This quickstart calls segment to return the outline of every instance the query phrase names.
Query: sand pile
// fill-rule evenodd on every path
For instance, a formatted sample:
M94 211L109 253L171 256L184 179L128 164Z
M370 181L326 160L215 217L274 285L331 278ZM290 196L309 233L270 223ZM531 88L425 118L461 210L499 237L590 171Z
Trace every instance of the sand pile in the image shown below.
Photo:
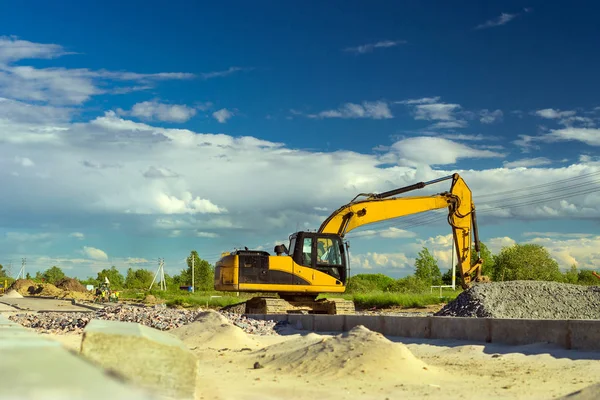
M20 293L13 289L11 289L4 294L3 297L8 298L23 298L23 297Z
M34 281L25 279L18 279L12 283L8 289L11 290L11 289L17 291L19 294L24 295L28 295L28 288L36 285Z
M600 319L600 286L587 286L545 281L506 281L476 284L464 292L434 315L441 316L508 318L563 319Z
M87 290L85 286L81 284L78 280L71 278L65 277L57 282L55 286L60 289L73 292L87 292Z
M210 310L198 314L191 323L182 326L171 330L170 333L178 337L190 348L236 349L247 348L254 349L260 344L247 334L241 328L234 325L223 315L215 311Z
M35 283L27 289L27 294L33 296L38 296L57 297L63 294L64 291L49 283Z
M334 378L351 379L361 378L370 379L391 379L400 383L432 383L450 379L445 372L435 367L431 367L413 355L404 344L392 342L379 333L370 330L361 325L347 332L331 337L319 337L315 335L304 339L304 344L293 340L275 344L255 353L256 359L262 366L291 374Z

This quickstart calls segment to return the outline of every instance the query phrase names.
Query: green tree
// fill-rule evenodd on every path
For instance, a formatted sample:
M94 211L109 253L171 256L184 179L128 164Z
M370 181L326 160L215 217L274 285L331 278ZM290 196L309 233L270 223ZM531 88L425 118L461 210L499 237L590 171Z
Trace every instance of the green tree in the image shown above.
M188 269L182 271L180 275L180 285L191 285L192 272L192 256L194 260L194 282L195 290L204 291L209 291L214 289L214 268L208 261L201 259L198 255L197 251L193 250L187 258Z
M572 284L577 284L579 280L579 274L577 269L577 265L573 264L568 271L565 272L565 282Z
M0 263L0 278L4 278L8 277L7 271L5 271L3 266Z
M32 278L29 272L26 273L26 278L27 280L31 280Z
M441 284L442 280L442 276L438 266L437 261L429 251L427 247L423 247L415 261L415 277L418 279L428 283L430 285L434 285Z
M149 270L141 269L133 270L132 268L128 268L124 284L125 288L130 289L148 289L155 275Z
M92 277L89 277L83 280L79 279L78 279L82 285L86 286L89 285L93 285L94 287L98 287L99 285L99 284L98 280Z
M110 283L111 288L118 289L123 289L124 285L124 281L125 279L123 275L117 270L115 266L113 266L109 269L104 269L98 273L96 280L101 284L104 282L104 278L107 277Z
M62 269L56 266L52 266L52 267L48 269L41 274L41 276L44 280L46 282L53 284L55 284L66 276L62 270Z
M504 247L497 256L495 260L495 264L494 273L492 277L493 281L527 280L562 281L563 277L558 264L543 246L536 244L516 244L509 247Z
M495 264L494 256L487 246L482 242L480 240L480 256L483 260L482 269L482 275L491 276L494 270ZM477 261L477 253L475 250L474 245L471 254L471 266Z
M592 274L592 270L588 269L582 269L579 271L578 278L578 283L584 285L600 285L600 281L597 277Z

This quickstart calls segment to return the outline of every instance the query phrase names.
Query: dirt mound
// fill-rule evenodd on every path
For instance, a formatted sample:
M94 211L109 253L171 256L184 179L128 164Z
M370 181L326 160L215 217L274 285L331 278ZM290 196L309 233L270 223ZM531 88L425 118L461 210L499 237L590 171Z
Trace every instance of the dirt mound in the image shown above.
M226 317L215 311L210 310L208 311L199 313L191 323L171 330L170 333L181 339L189 348L208 348L225 349L255 348L260 344L255 340L243 331L244 330L232 324Z
M12 283L8 289L11 290L11 289L17 291L19 294L24 295L29 295L28 291L29 287L35 286L36 284L34 281L26 279L18 279Z
M460 294L456 299L449 303L434 315L440 316L507 318L562 319L600 319L600 286L586 286L554 282L540 281L507 281L503 282L482 283L477 284Z
M20 293L15 290L11 289L4 294L3 297L8 298L23 298L23 297Z
M351 379L360 378L371 379L375 377L383 379L391 378L399 382L413 383L434 382L449 379L445 372L435 367L430 366L413 355L404 344L392 342L379 333L370 330L361 325L347 332L331 337L314 337L303 339L304 343L300 344L293 340L279 343L256 352L258 362L265 367L293 374L312 375L317 376L321 379L325 377Z
M87 291L86 287L77 280L72 278L65 277L57 282L55 286L60 289L76 292L87 292Z
M27 289L27 294L33 296L56 297L61 296L64 292L64 291L49 283L35 283Z

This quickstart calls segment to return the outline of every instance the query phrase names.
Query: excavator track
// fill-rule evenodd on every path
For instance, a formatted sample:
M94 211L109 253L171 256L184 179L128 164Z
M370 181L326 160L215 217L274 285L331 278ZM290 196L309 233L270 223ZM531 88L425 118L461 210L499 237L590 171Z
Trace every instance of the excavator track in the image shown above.
M297 300L297 301L271 297L256 297L246 301L245 314L317 314L340 315L355 314L355 307L353 301L340 298L312 300Z

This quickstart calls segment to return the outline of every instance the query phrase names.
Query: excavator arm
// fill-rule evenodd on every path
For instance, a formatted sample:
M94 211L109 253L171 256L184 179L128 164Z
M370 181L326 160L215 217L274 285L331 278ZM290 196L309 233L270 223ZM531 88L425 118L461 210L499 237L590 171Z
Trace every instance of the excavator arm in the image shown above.
M432 210L448 208L448 222L452 228L461 279L461 286L465 289L471 286L473 273L477 282L490 280L481 274L482 261L480 254L475 208L473 203L471 191L460 175L456 173L449 176L427 182L423 182L379 194L359 194L349 203L341 207L330 215L320 226L318 233L333 233L343 237L352 230L365 225ZM450 191L430 196L400 197L391 197L399 194L422 188L428 185L450 179L452 182ZM472 239L474 239L477 261L471 265ZM360 197L367 197L363 200L356 200Z

